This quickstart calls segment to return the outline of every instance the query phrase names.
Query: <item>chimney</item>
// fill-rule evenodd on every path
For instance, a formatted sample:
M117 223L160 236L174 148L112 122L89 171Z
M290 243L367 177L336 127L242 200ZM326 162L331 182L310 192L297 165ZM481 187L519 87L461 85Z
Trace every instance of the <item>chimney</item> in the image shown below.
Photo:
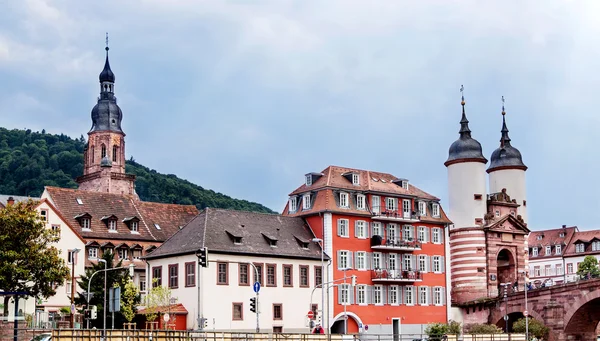
M12 196L8 198L7 201L7 206L9 205L13 205L15 201L13 197Z
M566 225L562 225L562 228L565 229L566 229Z

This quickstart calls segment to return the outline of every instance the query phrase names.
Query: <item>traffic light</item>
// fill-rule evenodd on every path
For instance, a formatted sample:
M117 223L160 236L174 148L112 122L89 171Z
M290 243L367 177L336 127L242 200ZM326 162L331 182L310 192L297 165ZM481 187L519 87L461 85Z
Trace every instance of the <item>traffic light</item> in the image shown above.
M357 277L356 275L352 275L351 278L351 283L352 287L355 287L357 283Z
M317 315L317 324L322 324L322 320L321 315Z
M250 300L250 311L256 313L257 309L256 304L256 297L252 297Z
M207 329L208 327L208 320L209 319L205 318L203 320L203 329Z
M201 267L203 267L207 268L208 266L208 249L204 247L199 250L198 250L196 254L198 258L198 262Z
M91 310L91 314L90 318L95 320L96 318L97 320L97 306L93 305Z
M86 309L85 311L84 309L84 319L91 319L91 311L90 309Z

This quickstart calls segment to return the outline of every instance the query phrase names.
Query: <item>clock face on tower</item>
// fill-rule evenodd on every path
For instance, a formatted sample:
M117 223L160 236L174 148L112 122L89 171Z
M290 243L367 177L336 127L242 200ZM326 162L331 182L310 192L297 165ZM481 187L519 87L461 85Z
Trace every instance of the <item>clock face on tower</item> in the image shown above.
M113 135L112 138L112 144L115 145L120 146L121 141L121 137L118 135Z

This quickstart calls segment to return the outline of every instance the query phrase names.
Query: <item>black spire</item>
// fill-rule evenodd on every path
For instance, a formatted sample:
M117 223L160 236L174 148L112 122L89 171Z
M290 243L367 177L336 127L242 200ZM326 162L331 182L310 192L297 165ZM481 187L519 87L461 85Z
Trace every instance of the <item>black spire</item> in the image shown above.
M106 46L105 48L106 52L106 56L104 68L101 73L100 72L99 79L100 83L105 82L109 82L114 83L115 81L115 76L110 67L110 65L108 55L109 48L108 43L108 33L106 33Z
M466 116L465 109L465 105L466 103L464 98L464 94L462 94L461 99L462 113L462 117L460 123L461 124L461 128L459 132L462 139L463 138L471 138L471 131L469 128L468 124L469 122ZM463 93L465 87L461 85L461 93Z
M122 112L117 104L117 100L114 94L114 84L115 78L114 74L110 68L108 57L108 53L109 49L108 44L108 35L107 33L106 44L106 59L103 71L101 72L99 77L101 90L98 102L91 111L92 125L90 132L97 131L110 131L123 133L121 128Z
M510 146L510 142L511 140L508 135L509 130L508 129L505 120L505 116L506 114L504 106L504 98L502 95L502 103L503 101L502 109L502 113L503 123L501 131L501 138L500 142L502 147L506 146Z
M492 153L490 160L490 165L487 171L489 173L496 170L507 169L516 169L527 170L527 166L523 163L521 154L519 150L511 145L511 140L508 134L509 131L507 127L505 118L506 114L504 104L504 98L502 95L502 118L503 120L501 132L500 146Z

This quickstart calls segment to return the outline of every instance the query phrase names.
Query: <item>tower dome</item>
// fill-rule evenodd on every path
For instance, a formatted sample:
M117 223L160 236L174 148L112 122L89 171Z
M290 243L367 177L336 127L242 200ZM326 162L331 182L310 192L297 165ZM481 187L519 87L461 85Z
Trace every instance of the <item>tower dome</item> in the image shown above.
M487 163L487 159L483 156L481 144L476 140L471 137L471 131L468 125L469 122L466 116L465 109L465 102L463 97L461 102L462 108L462 117L460 122L461 126L459 131L460 135L459 139L452 143L449 149L449 156L447 160L444 164L446 166L456 163L463 162L476 162Z
M101 92L97 103L91 111L92 125L90 132L99 131L109 131L123 133L121 128L122 112L118 105L114 92L114 86L115 76L110 67L108 55L109 49L107 45L106 50L106 59L104 67L99 77Z
M110 65L108 55L109 47L108 49L108 45L105 49L106 51L106 58L104 67L102 71L99 76L99 80L101 83L104 82L109 82L114 83L115 81L115 76L110 67Z
M506 124L505 117L506 114L503 107L502 113L503 123L501 133L500 146L491 154L490 165L487 171L489 173L501 169L518 169L527 170L527 166L523 163L521 154L519 150L511 145L511 140L508 134L509 131Z

